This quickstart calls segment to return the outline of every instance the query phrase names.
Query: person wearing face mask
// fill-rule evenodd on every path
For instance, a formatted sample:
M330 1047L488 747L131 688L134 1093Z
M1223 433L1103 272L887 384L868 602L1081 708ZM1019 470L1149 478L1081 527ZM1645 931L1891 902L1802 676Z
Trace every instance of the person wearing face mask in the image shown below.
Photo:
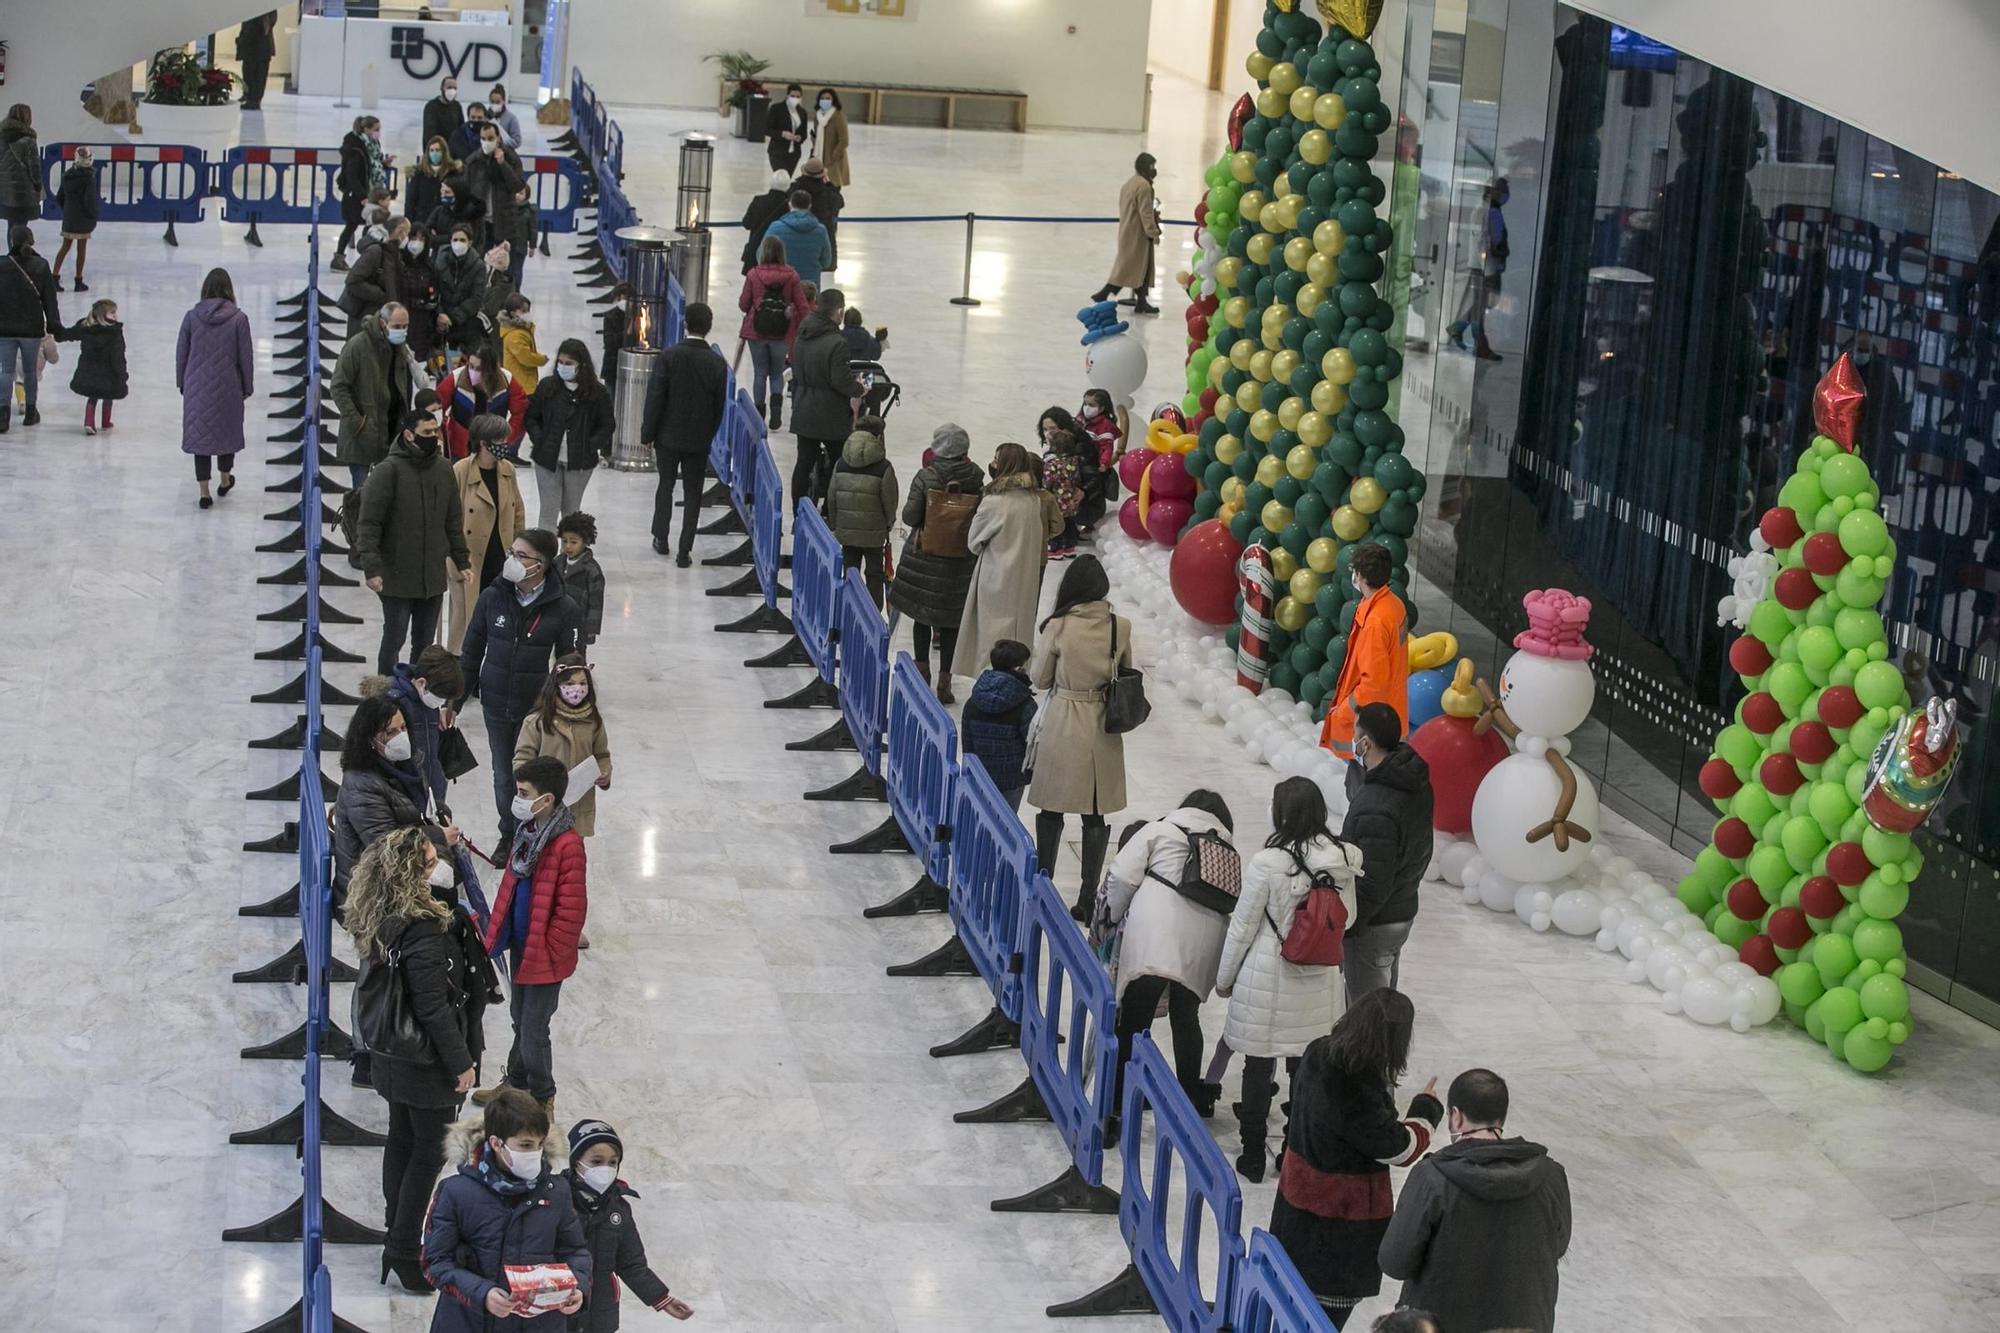
M415 745L398 702L385 693L364 696L348 723L340 756L341 787L332 809L333 896L336 913L342 911L353 872L365 850L393 829L423 826L435 810L431 790L415 758Z
M368 470L386 456L414 393L414 380L407 348L410 314L405 307L392 301L362 319L360 327L348 338L337 358L329 386L340 420L335 460L348 466L352 485L358 489L365 483Z
M1411 932L1420 902L1419 887L1432 858L1434 798L1427 762L1404 740L1400 721L1387 705L1373 702L1356 709L1355 761L1348 766L1345 787L1348 805L1340 837L1363 851L1364 867L1358 887L1358 910L1350 919L1344 941L1343 977L1349 1004L1370 990L1399 985L1399 955Z
M607 729L600 708L593 674L582 655L570 654L557 660L534 711L523 723L512 759L516 769L542 754L558 759L569 774L587 760L593 763L598 773L592 785L568 793L568 805L577 833L586 839L594 834L594 804L596 791L610 788L612 771Z
M509 243L514 264L525 263L527 235L532 225L532 213L524 208L522 199L526 186L518 158L507 147L499 126L490 119L480 124L478 152L463 168L466 190L483 205L489 228L488 236L492 244ZM517 267L510 272L513 287L518 289L521 275Z
M524 435L529 398L516 379L505 369L499 352L488 342L480 340L467 345L460 366L439 383L438 390L447 407L446 442L450 458L462 458L468 450L468 432L473 418L487 414L502 416L508 421L507 447L514 450Z
M808 123L808 114L803 104L803 89L798 83L787 85L785 99L772 104L767 116L765 136L768 162L773 171L784 171L788 177L795 173L802 158Z
M494 898L485 940L489 956L508 955L513 1039L502 1083L473 1093L475 1103L486 1105L511 1087L531 1094L552 1117L557 1092L549 1027L559 1002L562 983L575 972L579 939L587 916L586 854L565 799L569 773L559 759L540 755L511 770L516 791L509 804L518 826L509 841L505 871Z
M444 644L454 653L461 651L473 601L479 591L498 580L514 540L528 525L514 461L501 455L507 450L508 423L503 417L483 413L471 419L469 431L472 453L452 465L460 498L463 526L468 550L477 562L472 577L455 582L451 589L450 614Z
M554 377L542 381L528 402L524 419L539 496L539 523L543 528L556 529L564 516L577 511L597 464L610 456L614 409L609 395L596 377L588 348L580 339L571 338L558 345Z
M620 1281L646 1306L684 1321L693 1315L692 1307L670 1295L668 1286L650 1267L629 1201L639 1196L618 1176L624 1149L617 1131L603 1120L581 1120L568 1131L569 1167L562 1173L571 1188L573 1201L592 1254L592 1287L579 1333L615 1333L619 1326Z
M431 379L433 365L442 370L443 358L438 352L446 322L441 317L436 280L431 264L430 239L422 226L413 223L403 241L395 299L409 310L411 322L407 348L422 372L420 378Z
M540 380L540 368L548 363L548 357L540 352L536 342L531 300L524 294L517 291L511 293L502 301L497 324L503 365L528 394L533 395Z
M346 275L339 304L350 315L349 336L359 331L362 321L386 304L397 301L402 287L402 265L411 228L407 218L393 217L384 224L382 237L365 236L358 248L357 257Z
M475 99L466 106L464 124L450 137L449 146L453 156L462 162L469 162L480 153L480 127L486 123L486 105L484 101Z
M373 677L363 680L360 693L367 696L375 682L396 703L410 735L413 761L424 778L436 810L442 817L447 813L446 800L449 779L444 764L441 737L456 722L449 702L465 693L456 652L434 644L422 649L411 662L398 663L389 677Z
M839 216L846 204L841 189L831 181L823 164L817 157L808 157L801 167L794 189L807 195L809 200L809 210L827 234L828 254L821 268L829 272L837 270L838 264L837 232Z
M773 170L769 178L767 190L753 197L746 208L742 221L747 236L741 254L741 271L747 276L760 261L761 245L768 227L788 210L792 184L791 173L783 170Z
M509 106L508 94L504 85L495 82L488 91L486 119L500 129L506 147L511 150L518 150L522 142L522 133L519 121Z
M539 1333L560 1333L575 1326L567 1317L581 1311L593 1280L592 1256L565 1180L548 1169L544 1154L551 1123L547 1111L525 1093L510 1089L485 1104L483 1116L454 1124L446 1144L446 1161L456 1169L436 1186L423 1235L423 1271L440 1295L429 1333L485 1333L529 1329ZM566 1304L545 1314L515 1304L505 1272L508 1265L567 1264L579 1285Z
M523 721L534 711L555 656L583 652L583 615L555 567L559 544L547 529L531 528L515 536L500 580L482 591L467 629L460 667L469 686L477 691L492 758L496 804L503 841L511 841L516 827L511 761Z
M849 149L849 128L837 90L823 87L817 94L814 118L811 124L805 155L823 164L826 178L835 187L844 189L850 182Z
M369 1045L372 1085L389 1107L381 1176L387 1233L382 1256L382 1283L393 1273L404 1290L428 1294L432 1289L421 1265L421 1238L426 1205L445 1158L445 1139L450 1123L474 1084L483 1047L483 1012L498 995L498 978L476 926L457 899L452 863L429 831L405 827L386 834L363 852L351 879L345 923L355 943L361 971L354 1002L356 1033ZM401 989L422 1038L413 1044L381 1022L388 1008L369 1001L392 986Z
M690 302L684 313L684 339L663 354L649 386L639 434L643 446L654 450L658 471L651 527L653 551L666 555L671 534L674 488L678 478L683 505L682 526L675 557L677 568L688 568L700 512L704 462L709 445L724 421L728 397L729 374L726 362L707 340L713 322L712 310L702 302Z
M450 347L461 351L483 340L484 332L481 321L481 303L485 289L485 266L473 243L479 233L476 224L461 221L447 225L443 233L448 239L432 256L431 271L437 287L439 326L443 341Z
M345 251L364 222L363 211L372 190L387 187L387 165L394 160L384 158L379 147L380 121L376 116L364 114L356 117L340 146L340 165L334 182L340 196L340 208L343 225L336 242L334 257L328 266L335 271L345 271L349 266Z
M1140 153L1134 161L1134 174L1120 190L1117 246L1111 270L1106 282L1091 299L1099 303L1109 299L1123 287L1134 290L1133 314L1156 314L1160 311L1147 300L1155 269L1155 249L1162 237L1160 213L1153 183L1157 175L1156 160L1151 153Z
M410 412L401 423L401 434L382 463L371 471L362 492L355 552L369 588L380 597L385 622L377 661L378 671L387 676L400 658L406 634L414 653L434 643L448 578L469 579L471 567L462 524L458 490L452 470L440 454L439 426L433 414Z
M1403 600L1389 581L1393 566L1388 549L1371 542L1351 548L1351 583L1359 599L1346 640L1346 649L1329 702L1319 744L1344 762L1353 760L1356 708L1369 703L1384 703L1394 710L1400 729L1407 729L1408 681L1407 613Z
M1089 437L1096 450L1099 469L1109 474L1121 450L1122 436L1114 404L1108 392L1102 389L1093 388L1086 391L1075 421L1077 428ZM1107 489L1106 499L1115 498L1115 494Z
M441 80L439 94L424 104L422 120L422 136L427 145L434 139L448 140L465 125L465 110L460 101L458 84L455 77L446 74Z
M445 182L462 171L463 166L451 152L447 136L440 134L426 136L424 149L409 170L404 173L404 211L416 224L427 224L440 203Z

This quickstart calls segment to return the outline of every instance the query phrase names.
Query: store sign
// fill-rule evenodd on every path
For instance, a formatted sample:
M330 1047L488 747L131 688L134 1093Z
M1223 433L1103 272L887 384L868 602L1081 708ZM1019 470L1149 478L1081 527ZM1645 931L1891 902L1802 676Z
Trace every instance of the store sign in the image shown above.
M390 55L408 78L421 83L433 83L447 76L478 83L501 82L509 71L507 47L480 34L451 32L450 28L468 25L432 25L393 25L390 30Z

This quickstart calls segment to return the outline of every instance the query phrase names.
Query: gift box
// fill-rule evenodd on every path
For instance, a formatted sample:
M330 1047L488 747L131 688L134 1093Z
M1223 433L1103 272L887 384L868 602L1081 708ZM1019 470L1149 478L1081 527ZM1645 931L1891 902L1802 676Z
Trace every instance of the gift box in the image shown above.
M506 1265L503 1270L512 1296L517 1305L536 1310L554 1309L566 1305L578 1288L576 1277L567 1264Z

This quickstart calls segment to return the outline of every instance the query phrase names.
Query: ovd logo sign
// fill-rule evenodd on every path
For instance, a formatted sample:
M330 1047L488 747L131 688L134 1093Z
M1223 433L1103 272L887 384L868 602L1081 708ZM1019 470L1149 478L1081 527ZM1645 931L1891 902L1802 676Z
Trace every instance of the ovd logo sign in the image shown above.
M466 42L454 52L441 42L432 39L425 28L416 26L397 26L390 30L390 56L399 62L406 75L419 82L429 82L447 74L483 83L497 82L505 77L508 66L507 53L500 44L478 40Z

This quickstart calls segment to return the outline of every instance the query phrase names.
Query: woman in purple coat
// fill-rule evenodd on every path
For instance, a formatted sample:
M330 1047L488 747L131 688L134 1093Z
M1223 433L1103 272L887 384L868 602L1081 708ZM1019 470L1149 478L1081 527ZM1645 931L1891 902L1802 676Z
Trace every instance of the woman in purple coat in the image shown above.
M254 348L248 317L236 306L232 280L225 269L215 268L204 279L199 303L184 316L176 346L176 383L183 397L183 451L194 456L195 472L200 491L199 508L212 507L210 491L211 459L219 459L221 474L220 495L226 496L234 486L233 457L245 447L244 427L245 403L253 392Z

